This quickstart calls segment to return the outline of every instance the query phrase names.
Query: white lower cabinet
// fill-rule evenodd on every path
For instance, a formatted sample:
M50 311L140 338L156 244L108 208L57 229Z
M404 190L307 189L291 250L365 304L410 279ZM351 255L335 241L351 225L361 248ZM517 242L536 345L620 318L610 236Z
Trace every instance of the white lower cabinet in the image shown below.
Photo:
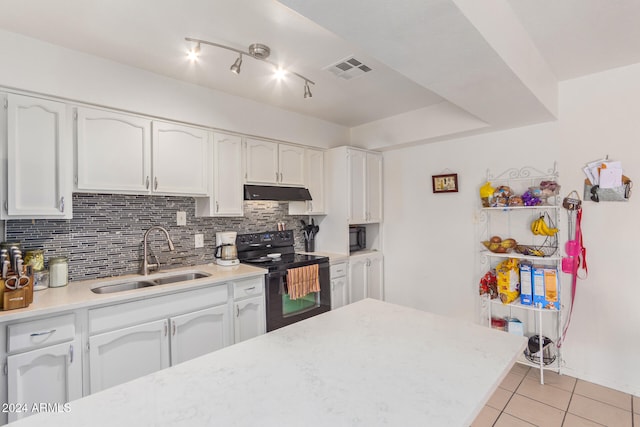
M252 338L265 333L266 329L265 306L264 297L257 297L251 299L240 301L234 303L234 308L236 315L234 323L234 337L236 343Z
M7 406L6 411L10 422L42 411L40 404L58 405L61 410L64 404L72 400L82 397L82 371L80 338L75 335L75 319L73 313L7 325L7 348L8 356L6 360L7 386Z
M230 345L230 325L227 305L222 305L170 318L171 337L170 341L171 353L171 366L217 350Z
M77 339L69 343L65 343L43 348L20 354L9 356L7 360L8 402L9 408L13 407L19 410L8 410L8 421L11 422L32 414L39 412L40 404L59 404L58 408L72 400L82 397L82 366L79 359L80 353L80 344Z
M91 394L105 389L157 371L169 366L168 327L168 320L159 320L93 336L89 338L90 378Z
M342 263L336 263L335 265L331 265L330 270L331 292L331 310L334 310L348 304L349 303L348 280L347 273L348 263L344 262Z
M365 298L370 298L384 300L383 283L383 256L379 253L366 253L366 254L351 256L349 260L349 303L356 302Z
M266 333L266 318L264 288L264 280L262 277L234 282L234 342L237 343Z
M230 344L231 329L228 304L229 296L227 283L211 287L89 310L89 388L92 393L117 385L216 350Z

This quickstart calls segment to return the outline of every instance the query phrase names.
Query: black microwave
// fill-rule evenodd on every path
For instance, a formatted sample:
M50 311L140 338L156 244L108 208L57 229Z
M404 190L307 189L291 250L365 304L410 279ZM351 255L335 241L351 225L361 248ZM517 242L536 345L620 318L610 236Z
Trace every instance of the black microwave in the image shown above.
M349 242L350 252L366 249L366 228L363 226L349 226Z

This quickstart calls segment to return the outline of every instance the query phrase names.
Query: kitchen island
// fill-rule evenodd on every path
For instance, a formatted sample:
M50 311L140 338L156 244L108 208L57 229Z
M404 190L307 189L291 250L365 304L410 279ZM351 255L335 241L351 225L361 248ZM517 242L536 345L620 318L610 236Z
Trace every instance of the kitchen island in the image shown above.
M23 426L256 426L469 426L525 347L527 339L465 322L375 300L367 299L309 319L72 402L62 412L34 415L10 425Z

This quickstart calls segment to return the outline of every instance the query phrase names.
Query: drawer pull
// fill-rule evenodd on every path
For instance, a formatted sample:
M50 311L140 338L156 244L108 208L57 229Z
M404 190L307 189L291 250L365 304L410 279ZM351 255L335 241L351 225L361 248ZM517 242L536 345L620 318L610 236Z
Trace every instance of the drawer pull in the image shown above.
M47 335L50 335L56 332L56 329L52 329L52 330L46 332L42 332L34 333L30 334L31 337L35 337Z
M251 287L247 288L244 290L247 291L255 290L256 287L254 286Z

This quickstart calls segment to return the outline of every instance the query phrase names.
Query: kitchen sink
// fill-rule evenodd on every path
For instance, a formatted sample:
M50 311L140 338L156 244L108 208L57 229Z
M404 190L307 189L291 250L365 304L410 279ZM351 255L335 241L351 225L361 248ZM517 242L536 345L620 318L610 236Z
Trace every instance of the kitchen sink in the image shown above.
M151 280L156 284L160 285L179 282L186 281L195 280L201 278L207 277L211 274L200 272L190 272L188 273L181 273L160 278Z
M119 292L124 291L142 288L154 286L157 284L151 281L145 281L135 280L133 281L121 282L108 284L90 289L95 293L99 294Z
M160 277L148 276L144 279L134 279L126 281L106 283L106 284L92 288L91 291L98 294L113 293L160 285L190 281L210 276L207 272L181 272L173 274L164 274Z

